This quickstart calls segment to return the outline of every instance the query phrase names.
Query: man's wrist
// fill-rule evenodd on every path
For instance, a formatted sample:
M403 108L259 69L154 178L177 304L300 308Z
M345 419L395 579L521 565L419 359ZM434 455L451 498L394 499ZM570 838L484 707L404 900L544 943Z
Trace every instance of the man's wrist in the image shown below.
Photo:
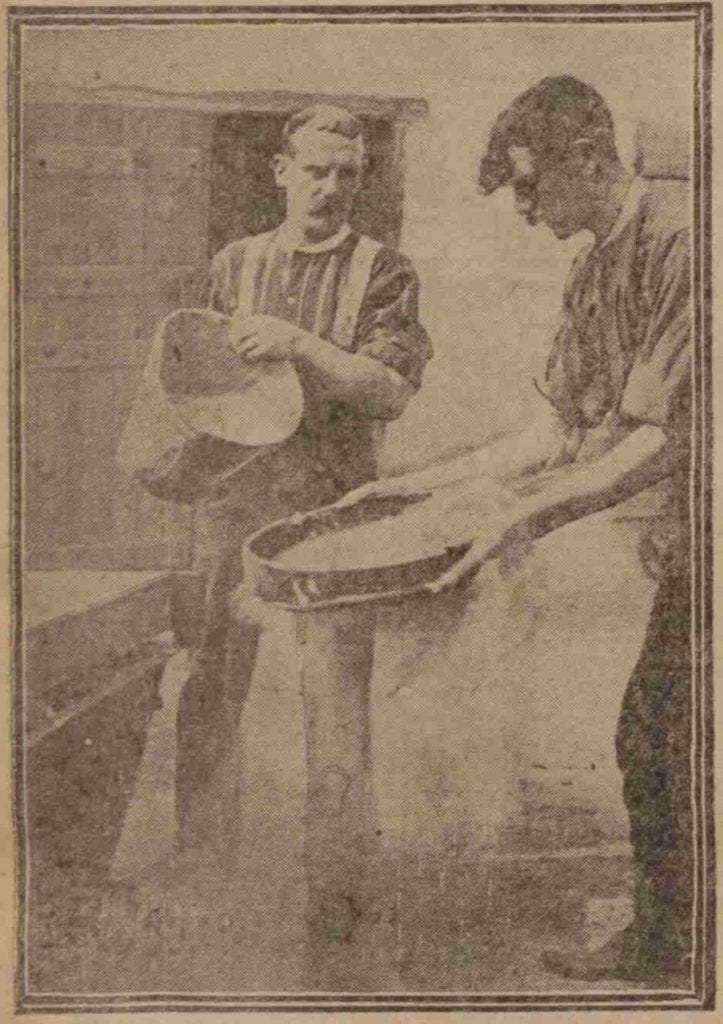
M293 361L298 361L303 362L313 357L314 352L318 346L319 339L309 332L302 329L297 329L292 335L290 339L290 356Z
M506 541L513 540L519 536L527 536L532 530L534 533L534 525L545 508L544 502L540 502L537 496L526 496L515 501L506 509L500 513L500 522L503 528L503 534Z

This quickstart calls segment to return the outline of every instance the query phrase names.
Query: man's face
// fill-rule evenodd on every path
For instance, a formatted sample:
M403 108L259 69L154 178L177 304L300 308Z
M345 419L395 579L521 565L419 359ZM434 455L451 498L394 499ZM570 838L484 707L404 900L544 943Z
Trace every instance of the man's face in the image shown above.
M292 155L278 154L274 163L277 185L286 190L287 208L287 221L309 242L320 242L336 233L348 219L361 181L363 166L363 146L361 139L347 140L343 136L326 131L301 128L291 139Z
M514 171L509 183L513 190L517 212L533 226L540 222L546 224L559 239L566 239L587 227L590 215L590 202L589 183L579 162L574 155L569 159L552 166L540 165L532 152L528 148L512 146L509 151Z

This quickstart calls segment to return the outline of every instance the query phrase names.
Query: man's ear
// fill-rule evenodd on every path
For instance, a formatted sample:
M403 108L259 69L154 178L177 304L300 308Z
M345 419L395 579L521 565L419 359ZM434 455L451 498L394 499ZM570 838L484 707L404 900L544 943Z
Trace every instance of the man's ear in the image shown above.
M273 156L271 163L274 172L275 182L278 187L282 188L286 188L286 173L289 163L289 158L287 154L278 153Z
M571 153L576 166L580 169L581 174L586 177L592 178L596 176L599 170L599 162L592 141L586 138L581 138L574 141L571 147Z

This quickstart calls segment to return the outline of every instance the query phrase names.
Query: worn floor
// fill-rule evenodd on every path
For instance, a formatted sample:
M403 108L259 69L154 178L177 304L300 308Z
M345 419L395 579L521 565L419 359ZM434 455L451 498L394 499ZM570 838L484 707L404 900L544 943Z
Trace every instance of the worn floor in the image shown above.
M539 955L544 948L600 942L629 919L631 878L625 819L612 752L612 736L622 690L640 645L652 589L635 564L633 537L606 521L596 527L615 541L579 572L574 554L589 551L590 533L569 531L564 556L545 542L512 582L483 574L475 602L435 608L386 609L379 620L372 716L379 847L368 867L363 916L352 938L320 950L309 943L305 922L307 893L301 855L304 761L300 694L289 669L294 637L287 620L271 623L242 725L240 835L223 864L210 857L177 854L173 842L174 718L188 660L183 652L169 661L162 685L163 706L153 718L135 793L114 858L112 884L97 888L86 878L58 879L31 920L29 961L31 990L63 992L520 992L632 988L627 984L562 982L542 969Z

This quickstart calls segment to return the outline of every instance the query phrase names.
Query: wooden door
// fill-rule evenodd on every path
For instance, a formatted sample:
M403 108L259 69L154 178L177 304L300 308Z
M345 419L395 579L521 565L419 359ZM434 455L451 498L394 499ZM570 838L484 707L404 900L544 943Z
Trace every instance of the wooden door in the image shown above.
M180 567L189 563L191 525L188 514L152 499L125 481L116 467L117 445L157 322L171 309L197 301L196 283L205 275L207 259L209 183L208 162L209 114L193 111L90 102L28 104L22 120L23 197L22 304L25 536L26 565L33 568L80 566L101 568Z

